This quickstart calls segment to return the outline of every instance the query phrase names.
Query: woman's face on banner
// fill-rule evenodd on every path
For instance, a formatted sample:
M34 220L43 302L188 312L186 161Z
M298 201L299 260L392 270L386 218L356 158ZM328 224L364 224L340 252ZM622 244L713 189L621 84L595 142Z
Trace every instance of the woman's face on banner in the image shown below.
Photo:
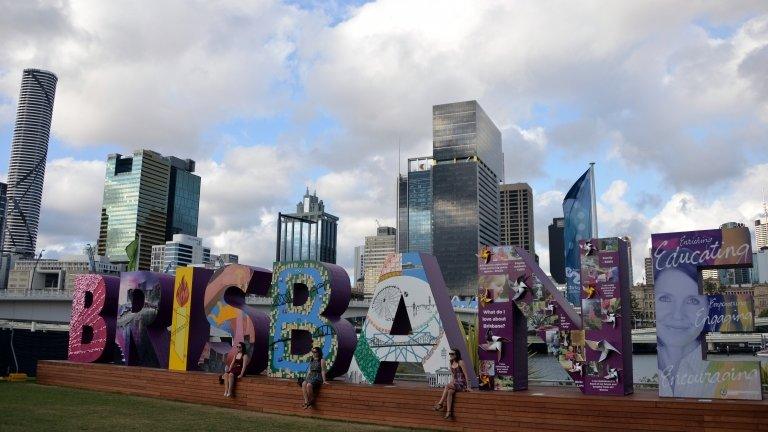
M667 269L655 280L655 299L657 326L657 333L663 344L670 346L684 346L695 340L702 332L708 312L707 296L699 294L697 282L681 271L674 269Z

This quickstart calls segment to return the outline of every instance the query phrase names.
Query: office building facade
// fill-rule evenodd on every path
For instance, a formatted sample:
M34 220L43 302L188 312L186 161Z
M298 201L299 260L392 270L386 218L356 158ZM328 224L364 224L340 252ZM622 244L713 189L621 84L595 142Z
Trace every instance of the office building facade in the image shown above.
M376 236L367 236L365 239L365 246L363 256L363 263L364 273L363 280L364 286L363 293L366 298L372 298L374 291L379 279L382 267L387 256L396 252L396 229L392 227L378 227Z
M152 247L152 256L151 271L175 274L177 267L185 267L191 265L201 265L205 266L211 262L211 251L209 247L204 246L202 238L197 237L184 234L174 234L171 240L162 245L156 245Z
M564 218L553 218L552 224L548 225L548 235L549 255L550 273L551 277L559 284L566 284L565 269L564 234Z
M500 184L500 240L502 245L520 246L535 257L534 222L533 197L531 187L526 183Z
M316 192L310 195L308 188L302 200L297 205L296 212L289 214L278 213L276 261L282 262L306 260L317 260L330 263L336 263L337 255L337 226L339 218L325 211L324 202L318 198Z
M197 217L189 215L193 208L199 208L199 177L196 190L185 183L181 200L172 197L180 187L171 188L171 170L184 171L181 163L172 164L180 159L167 157L150 150L135 150L131 156L116 154L109 155L107 162L99 239L97 247L99 255L105 255L111 262L124 263L130 261L124 248L136 238L139 242L139 269L148 270L151 266L152 246L161 245L173 237L166 237L169 231L197 230ZM184 161L186 169L194 169L194 161ZM178 218L175 214L175 208L186 213ZM198 204L191 204L189 200L196 200ZM177 234L193 234L181 232Z
M64 256L60 259L39 259L33 258L17 260L10 271L8 283L8 292L40 291L41 290L73 292L75 279L78 274L94 273L118 276L124 267L110 262L104 257L94 255L93 270L87 254Z
M21 257L31 257L35 254L48 146L56 87L58 78L52 72L36 69L25 69L23 73L16 120L12 140L7 182L7 205L4 229L4 250Z

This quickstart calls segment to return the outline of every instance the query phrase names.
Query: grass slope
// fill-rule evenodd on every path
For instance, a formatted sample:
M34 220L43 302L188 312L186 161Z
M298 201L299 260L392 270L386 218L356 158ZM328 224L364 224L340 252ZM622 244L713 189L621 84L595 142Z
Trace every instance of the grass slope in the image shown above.
M18 383L0 382L0 428L3 432L54 431L159 431L172 430L195 431L226 431L255 430L269 432L309 431L313 432L392 431L403 430L390 428L306 418L265 414L200 405L58 387L43 386L31 383Z

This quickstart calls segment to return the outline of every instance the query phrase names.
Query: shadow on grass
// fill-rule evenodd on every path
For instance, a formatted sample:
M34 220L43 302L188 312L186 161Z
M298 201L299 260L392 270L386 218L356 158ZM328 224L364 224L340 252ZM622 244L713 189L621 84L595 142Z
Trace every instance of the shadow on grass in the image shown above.
M103 431L107 430L134 431L182 430L189 431L235 431L249 429L270 432L309 431L313 432L376 431L395 431L399 429L314 419L283 416L130 396L58 387L44 386L31 383L18 383L0 382L1 431L5 432L50 431Z

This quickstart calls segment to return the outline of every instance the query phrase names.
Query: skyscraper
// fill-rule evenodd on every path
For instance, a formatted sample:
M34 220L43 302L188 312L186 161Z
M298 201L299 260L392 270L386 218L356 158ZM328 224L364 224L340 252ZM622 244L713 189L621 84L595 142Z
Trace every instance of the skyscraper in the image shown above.
M197 215L190 214L199 207L199 178L191 173L194 168L194 161L163 156L151 150L135 150L131 156L116 154L109 155L107 162L99 239L97 248L99 255L107 256L110 261L118 263L130 261L124 248L135 239L139 238L139 269L146 270L150 269L152 246L163 244L175 234L195 235L197 231ZM171 174L174 169L186 179L180 187L178 181L172 188L171 181ZM175 211L185 212L180 216L175 215ZM189 180L188 175L196 177L196 180ZM180 197L175 197L176 191L180 191Z
M7 205L7 184L0 182L0 290L7 288L8 278L11 260L10 254L5 252L3 238L5 222L5 217Z
M168 241L176 234L184 234L190 236L197 236L201 177L194 174L196 161L189 159L184 160L171 156L167 158L170 165L168 204L169 216L166 222L166 230L165 237Z
M399 182L400 195L399 200L401 205L399 212L400 218L399 227L400 251L432 253L432 237L433 223L432 214L433 210L432 172L434 161L431 157L421 157L408 159L408 172L406 176L401 176Z
M336 263L337 229L338 217L326 212L323 201L318 199L316 192L310 195L308 188L301 202L297 203L296 213L288 214L278 213L276 259L281 262L285 261L316 260L329 263Z
M378 227L376 236L367 236L365 239L365 248L363 256L364 264L364 294L366 298L371 298L379 279L381 269L387 256L395 252L396 240L396 229L392 227Z
M768 249L768 216L755 220L755 230L756 246L756 250Z
M559 284L566 284L565 269L564 236L564 218L553 218L552 224L548 226L549 259L550 267L550 273L553 279Z
M4 232L5 220L7 205L7 183L0 182L0 251L4 251Z
M476 294L477 267L475 254L482 245L498 245L500 241L499 232L499 184L503 179L503 155L501 145L501 133L476 101L467 101L433 106L433 157L409 159L408 175L399 177L398 224L401 229L399 251L431 252L439 262L450 295L471 296Z
M768 249L768 204L765 200L765 195L763 198L763 215L753 223L755 224L756 252L764 249Z
M48 145L57 79L53 73L37 69L24 69L23 74L16 120L12 142L8 176L7 207L4 234L4 249L16 255L30 257L35 254Z
M502 245L520 246L532 255L535 255L534 230L534 215L532 189L527 183L500 184L500 240Z

